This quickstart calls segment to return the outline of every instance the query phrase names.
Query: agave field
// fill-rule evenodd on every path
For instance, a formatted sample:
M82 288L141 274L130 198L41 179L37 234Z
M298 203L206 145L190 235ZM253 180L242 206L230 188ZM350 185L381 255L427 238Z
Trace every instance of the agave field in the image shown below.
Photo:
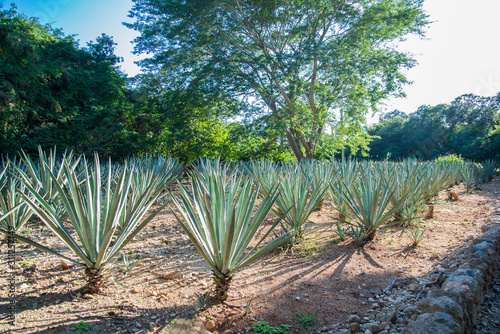
M381 161L310 161L299 163L275 163L268 161L225 163L218 160L201 159L190 166L183 166L173 159L158 157L138 157L119 162L101 159L98 155L88 157L39 150L37 158L22 153L18 157L4 158L0 167L0 231L16 243L15 265L10 269L2 256L1 307L6 309L8 301L7 275L14 271L16 275L17 333L86 331L99 333L166 332L184 327L186 333L199 331L203 328L221 332L266 332L265 324L283 332L298 333L339 322L353 312L361 314L369 309L366 300L374 289L384 289L393 278L424 274L440 259L446 258L457 247L477 234L500 189L494 177L500 166L495 160L482 162L446 161L425 162L412 159L397 162ZM0 322L0 330L13 329L5 322ZM1 253L7 253L5 241Z

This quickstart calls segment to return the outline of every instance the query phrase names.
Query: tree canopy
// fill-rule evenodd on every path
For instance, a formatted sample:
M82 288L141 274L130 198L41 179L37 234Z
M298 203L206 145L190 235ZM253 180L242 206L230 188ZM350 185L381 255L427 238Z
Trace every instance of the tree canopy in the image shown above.
M126 77L114 67L120 59L113 54L114 44L112 38L104 34L88 44L86 48L80 48L72 36L66 36L59 30L40 25L37 20L18 13L14 6L8 10L0 11L0 147L1 153L15 153L20 149L35 152L38 145L48 148L56 145L64 149L71 149L81 152L99 151L111 155L122 155L124 150L123 121L129 106L125 98L126 90Z
M135 0L129 15L137 20L127 26L140 32L135 48L135 53L151 53L152 57L142 60L143 67L164 76L169 89L194 86L201 87L207 92L225 92L245 102L260 104L259 118L265 116L271 126L283 133L297 159L314 157L326 128L333 127L333 133L359 130L368 112L376 110L379 101L391 95L403 95L402 86L408 81L401 70L414 66L415 62L409 55L398 50L395 43L409 34L422 34L427 22L421 0L275 0L271 1L251 0L174 0L170 1L152 0ZM360 136L366 131L355 131Z
M138 19L130 27L142 31L136 46L136 52L152 52L152 57L143 61L145 73L130 79L119 69L121 58L115 54L115 44L111 36L103 34L83 47L71 36L17 12L15 6L0 12L0 154L13 154L21 150L36 153L38 144L46 148L72 149L77 153L98 152L103 155L122 158L135 154L171 155L186 163L203 156L232 160L269 158L279 160L328 157L346 147L348 154L360 154L366 150L375 159L415 156L424 159L433 159L439 155L454 153L468 159L500 158L500 95L488 98L466 93L447 104L421 107L410 115L397 110L381 116L379 123L368 128L363 124L366 112L376 109L378 101L392 94L401 94L406 78L401 74L402 68L415 65L411 57L396 50L395 42L410 33L421 33L427 20L419 1L241 1L164 1L143 0L135 2L131 15Z

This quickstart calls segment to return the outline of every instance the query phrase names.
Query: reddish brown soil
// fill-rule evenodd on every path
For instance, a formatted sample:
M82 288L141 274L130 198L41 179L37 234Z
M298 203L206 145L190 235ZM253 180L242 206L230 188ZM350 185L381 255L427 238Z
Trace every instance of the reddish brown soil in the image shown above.
M437 263L467 240L478 236L488 214L498 205L500 180L496 179L472 194L467 194L461 185L453 189L460 197L459 202L448 201L443 191L435 202L434 219L424 219L422 223L427 229L425 238L417 248L410 247L411 243L404 230L388 230L379 232L376 239L360 249L349 239L340 243L335 242L333 212L328 204L311 217L307 236L300 247L291 252L275 252L237 273L231 287L230 298L225 306L210 299L206 309L200 312L195 294L203 294L214 288L209 269L177 224L170 210L165 210L134 239L125 249L136 257L142 256L141 263L128 274L115 271L104 294L85 300L78 292L85 282L83 270L77 266L63 271L58 258L18 244L15 252L19 262L35 259L39 277L33 283L24 275L17 275L16 326L9 326L5 318L0 320L0 331L11 331L17 333L74 333L73 327L81 321L94 327L87 333L148 333L198 333L212 319L219 333L249 332L253 322L257 320L267 321L272 326L287 324L292 326L290 333L306 333L297 323L297 316L303 314L312 316L317 323L309 330L316 333L322 327L345 321L349 315L356 313L362 316L369 308L370 286L376 291L382 290L395 278L406 278L425 274ZM2 316L7 313L8 294L6 245L1 247L0 308ZM41 224L30 223L28 236L62 251L62 244ZM246 305L251 301L249 313L245 316L240 305ZM173 279L163 279L163 275L180 271Z

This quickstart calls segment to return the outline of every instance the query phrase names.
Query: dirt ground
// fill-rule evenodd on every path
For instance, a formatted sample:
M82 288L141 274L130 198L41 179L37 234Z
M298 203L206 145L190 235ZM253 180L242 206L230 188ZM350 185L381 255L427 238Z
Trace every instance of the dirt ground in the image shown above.
M114 271L104 295L82 296L78 291L85 283L83 269L74 266L63 270L58 258L20 244L16 245L16 262L22 266L37 266L37 278L17 273L16 326L7 324L8 285L7 246L2 245L0 257L0 331L18 333L73 333L87 329L89 333L199 333L209 325L216 325L212 332L227 333L248 333L254 321L267 321L271 326L290 325L289 333L320 332L322 327L345 321L351 313L363 316L370 307L371 288L376 291L386 288L394 278L406 278L409 285L413 276L425 275L437 263L466 241L478 236L487 216L498 204L500 189L499 178L468 195L461 185L451 189L461 197L458 201L449 201L444 191L435 200L434 219L423 219L422 223L426 228L426 236L417 248L411 247L410 239L402 229L381 231L375 240L360 248L349 239L339 243L335 232L334 212L328 204L312 216L307 235L301 246L292 252L274 252L237 273L234 278L228 303L221 305L210 299L205 309L201 311L195 294L203 295L213 288L210 270L178 225L170 209L165 209L125 248L133 262L142 257L141 262L128 273ZM61 244L43 224L28 223L25 232L29 237L60 250L64 249ZM306 331L298 319L311 320L312 326Z

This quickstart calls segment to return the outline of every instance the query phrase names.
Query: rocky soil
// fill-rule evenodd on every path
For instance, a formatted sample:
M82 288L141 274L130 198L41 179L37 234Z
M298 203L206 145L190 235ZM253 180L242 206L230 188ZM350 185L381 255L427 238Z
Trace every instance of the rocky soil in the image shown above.
M430 290L438 286L463 262L467 248L471 242L482 234L480 227L486 224L488 215L499 208L500 180L496 179L472 194L467 194L462 186L451 189L460 196L460 201L449 201L445 191L435 200L435 217L431 219L422 218L421 224L426 230L425 238L417 248L411 247L409 238L403 230L381 230L376 240L361 248L357 247L349 240L339 242L335 233L334 211L327 205L312 216L307 236L299 248L292 253L274 252L239 272L235 278L228 304L221 305L210 299L202 311L196 297L212 290L213 284L209 269L179 227L170 210L161 213L124 249L133 261L140 260L140 264L128 273L118 270L113 276L105 294L87 297L78 293L85 282L83 271L78 267L63 268L57 257L20 245L16 249L17 273L16 284L17 324L13 327L0 317L0 332L27 333L76 333L79 323L90 326L86 333L203 333L208 327L212 333L250 333L254 321L266 321L272 326L291 325L288 334L307 333L400 333L408 323L419 315L418 304ZM6 249L4 245L0 250L0 314L6 314L9 300ZM63 245L41 224L34 222L27 226L27 235L64 252ZM483 310L487 317L496 321L491 313L498 314L498 302L488 294L484 303L493 307ZM306 330L296 323L299 314L307 314L314 318L314 324ZM480 318L477 333L492 333L492 325L484 325ZM500 288L496 279L492 291L497 294ZM36 275L31 275L29 268L36 264ZM251 304L246 315L240 306Z
M442 284L444 281L466 258L467 249L471 240L468 240L460 247L455 250L433 266L429 273L419 276L415 276L411 275L394 281L392 286L390 285L385 289L372 295L368 300L370 303L371 309L366 312L366 315L361 317L355 314L351 315L346 322L339 323L329 327L327 326L323 328L318 332L341 334L361 333L368 334L390 334L399 333L403 331L409 321L415 320L420 313L418 306L418 302L422 300L431 289ZM485 334L490 332L480 332Z
M500 270L497 270L496 276L485 295L485 297L481 306L481 312L479 316L477 321L476 326L472 332L472 334L487 334L500 333Z

